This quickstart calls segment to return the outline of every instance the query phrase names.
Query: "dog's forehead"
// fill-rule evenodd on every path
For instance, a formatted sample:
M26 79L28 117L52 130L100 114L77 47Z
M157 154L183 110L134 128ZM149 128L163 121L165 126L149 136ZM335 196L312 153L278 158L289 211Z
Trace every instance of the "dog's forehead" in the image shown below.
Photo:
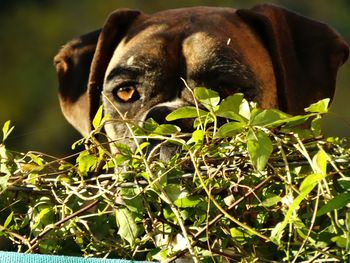
M231 63L237 62L238 56L237 52L235 52L236 47L232 47L231 42L232 39L228 36L226 36L215 34L215 35L211 32L195 32L184 39L181 46L183 55L186 59L186 63L188 70L194 71L198 69L198 67L204 67L211 63L213 67L217 64L221 64L228 59Z
M149 61L159 58L161 53L164 42L161 38L154 37L157 32L161 32L165 30L166 26L161 24L159 25L153 25L146 28L138 33L134 38L128 39L127 37L123 38L115 50L111 60L106 71L106 76L116 65L123 64L131 66L137 62L142 61L145 67L148 60ZM152 41L148 40L152 37Z
M227 8L210 8L200 7L198 8L189 8L164 11L150 16L143 17L132 26L126 35L118 45L110 62L106 73L108 73L112 68L121 63L129 66L134 63L156 60L159 62L162 57L177 56L184 56L189 63L194 62L198 64L202 64L209 52L214 54L215 49L230 44L230 35L233 32L228 32L226 28L233 28L231 24L235 24L234 28L240 28L239 24L244 23L235 15L235 9Z
M194 25L197 23L201 24L206 23L213 25L215 25L216 21L221 19L225 17L231 17L236 16L236 9L232 8L222 7L193 7L189 8L185 8L173 9L166 10L159 12L147 17L144 21L147 23L163 23L170 24L174 26L180 24L189 24L190 21Z
M221 75L225 73L230 74L235 77L236 84L246 86L246 81L253 82L247 86L258 86L261 90L261 106L266 107L273 107L276 101L274 72L270 56L262 41L252 28L243 21L236 13L235 9L227 8L191 8L166 11L149 16L143 16L134 22L129 30L117 47L106 71L106 78L115 67L129 67L142 68L144 72L161 75L177 72L183 72L187 81L193 81L194 85L200 83L204 75L210 71L214 74L221 70ZM267 101L263 98L272 98Z

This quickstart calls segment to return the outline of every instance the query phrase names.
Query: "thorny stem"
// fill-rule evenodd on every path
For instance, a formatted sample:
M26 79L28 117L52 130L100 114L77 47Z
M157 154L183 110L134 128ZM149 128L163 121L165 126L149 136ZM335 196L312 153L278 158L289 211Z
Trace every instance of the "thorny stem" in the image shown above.
M29 240L22 236L9 230L3 226L1 224L0 226L0 232L6 233L10 236L19 240L24 244L28 246L30 246L30 244Z
M217 247L214 245L209 243L209 240L206 247L205 243L195 239L197 237L201 234L203 234L203 231L208 231L208 228L218 220L224 216L228 216L226 214L222 213L218 214L213 220L209 221L209 213L207 216L207 221L205 227L201 228L194 236L194 233L189 229L182 228L180 226L176 226L178 230L179 229L181 228L185 234L187 234L187 232L192 235L192 239L190 244L188 239L187 238L188 243L187 244L188 247L193 249L195 246L203 248L213 252L214 253L221 254L230 258L233 259L232 255L226 255L220 251L216 251ZM291 239L289 239L288 244L287 256L289 260L293 260L293 262L295 262L302 251L303 247L305 247L305 245L314 225L320 196L324 193L324 196L328 196L327 195L331 196L331 192L326 183L326 179L322 179L325 184L324 185L324 189L321 183L319 183L318 187L318 191L316 199L315 207L313 212L310 226L309 226L307 235L302 244L301 248L297 251L294 251L298 253L290 256L289 247L291 243ZM137 159L141 160L141 158L143 162L147 161L147 163L145 163L147 173L148 173L153 182L148 182L151 187L153 185L160 190L161 192L162 188L159 188L160 183L159 182L159 178L160 178L157 173L157 175L152 174L151 168L152 169L153 169L152 164L149 164L150 160L145 158L145 156L140 149L140 147L138 143L138 139L141 138L133 135L131 130L129 126L128 127L131 132L132 136L129 138L133 138L135 142L135 144L140 152L141 157ZM278 162L286 167L286 175L287 173L286 180L285 180L289 186L288 188L287 186L287 192L288 194L288 190L291 195L293 190L297 192L298 192L298 190L293 188L294 187L290 185L292 182L291 177L291 173L288 165L293 166L298 162L287 162L287 156L286 155L283 151L282 145L283 141L281 141L275 140L279 142L279 146L281 146L282 157L283 161ZM314 162L310 157L309 152L305 149L309 150L308 146L302 144L304 143L305 144L305 141L298 138L297 137L298 142L294 144L295 143L289 143L290 145L294 145L295 149L296 149L303 154L302 155L309 161L304 163L309 163L312 168L316 170L317 166ZM197 173L201 184L208 194L210 206L211 204L212 206L211 202L214 198L212 195L210 187L206 187L204 179L203 173L199 171L198 165L194 165L195 169L196 169L195 173ZM49 231L54 228L51 227L54 226L59 223L58 221L56 224L52 224L48 226L41 232L37 238L33 240L29 243L28 247L30 247L29 250L28 251L32 250L37 246L39 242L38 239L40 235L40 239L41 238L46 234L45 231L49 232ZM158 193L159 197L165 201L166 202L170 201L170 205L171 209L175 209L175 211L173 210L175 216L179 215L178 219L182 219L179 213L180 210L175 206L174 206L169 197L169 201L167 198L167 195L163 195L162 191L160 196L159 191ZM336 167L335 163L337 163L337 160L332 160L330 156L327 155L327 160L333 167L336 172L335 173L336 174L340 174L340 176L344 176L340 170ZM250 192L248 192L240 199L243 200L247 196L255 193L256 186L253 190L247 187L248 188ZM25 244L27 244L28 244L29 240L28 239L26 243L26 237L21 237L20 235L17 239ZM177 253L175 257L172 258L174 259L178 258L181 253L183 254L187 253L187 249L182 250L184 251L178 252ZM237 205L237 200L235 203L228 207L224 206L225 210L227 211L231 209ZM337 212L335 211L333 216L333 213L330 215L334 222L337 223L337 217L336 219ZM214 177L217 172L219 172L218 168L215 173L212 173L208 172L209 178ZM58 203L62 203L62 200L60 200L53 190L53 194L54 198L60 202ZM70 220L70 216L64 219L65 215L64 213L61 217L63 221ZM89 138L85 139L85 143L89 140L94 143L96 144L96 140L95 142L93 137L90 139ZM101 194L101 196L106 197L104 196L111 193L104 190L105 192ZM316 249L316 252L320 253L313 258L316 259L318 255L325 252L320 252L321 250ZM52 175L50 176L57 174L55 173L46 173L42 176ZM48 182L53 180L55 180L51 178L47 179L43 178L43 180L48 181ZM193 155L191 155L191 159L193 163L198 161L194 159L193 160ZM7 231L11 237L12 232L9 232L8 229L5 229L4 232ZM49 165L54 162L50 162L43 165L44 166L49 166ZM79 218L83 218L91 215L87 215L81 216L80 214ZM99 184L99 180L98 183L97 181L98 185L97 187L101 188L102 187L103 189L103 186ZM72 191L74 195L78 195L78 193L74 190ZM214 202L215 206L216 205L221 212L220 207L217 206L219 204ZM165 172L160 176L164 176L169 170ZM317 147L321 148L321 145L317 143ZM91 188L95 187L89 185L87 189ZM311 149L315 150L315 148L313 144ZM33 241L34 243L32 247L31 248L30 246ZM179 223L183 223L183 221L179 220L178 221ZM206 125L206 121L204 121L204 128ZM329 173L326 175L332 175L333 173ZM290 228L293 226L291 222L290 224ZM107 152L108 157L112 157L114 156L110 156ZM155 151L157 146L153 149L155 153ZM92 137L95 133L91 133ZM278 177L277 175L270 177ZM148 215L150 216L152 221L152 215ZM151 157L154 153L151 152ZM49 156L50 158L54 158L55 157ZM336 224L334 227L337 230ZM101 145L98 145L98 146L94 146L95 148L99 146ZM70 198L68 197L65 199L67 200ZM0 226L0 230L2 230L1 225ZM290 231L290 236L292 233L292 231ZM13 234L12 236L14 238L16 238ZM24 155L23 159L27 157L25 156ZM191 253L191 249L188 249L190 252ZM124 120L120 120L121 123ZM93 150L93 147L89 148ZM195 155L195 152L191 153ZM148 155L148 158L150 158L150 155ZM55 160L55 162L56 162L60 160ZM214 248L209 247L212 245L213 247ZM237 254L233 255L237 257ZM328 197L324 199L327 200ZM198 108L197 106L197 110L198 112ZM289 154L288 158L290 158ZM136 181L136 185L138 185L137 183ZM100 195L96 195L95 197ZM329 246L328 248L325 249L329 249ZM25 160L22 161L25 162ZM177 139L176 137L175 140ZM34 153L36 152L31 152ZM271 166L273 169L272 165ZM47 167L50 168L52 167ZM65 205L64 203L63 206ZM209 205L208 208L209 210Z
M277 137L276 139L278 144L278 148L279 148L281 153L282 159L284 163L287 176L287 180L288 186L290 186L292 181L292 180L289 164L287 160L287 158L280 140Z
M298 135L296 134L294 134L294 136L297 140L298 143L293 145L295 146L294 147L306 158L310 165L313 170L314 171L316 172L317 170L314 165L311 158L310 157L303 143L300 139Z
M206 235L207 249L208 247L209 252L211 252L211 257L213 261L214 263L215 261L213 257L212 252L213 251L210 244L209 226L209 217L211 206L211 204L210 199L208 202L206 223L205 229ZM209 191L211 194L211 184L210 187Z
M225 211L216 201L212 196L210 193L209 189L206 187L202 177L201 176L197 166L194 162L194 158L193 154L190 150L189 152L195 168L195 172L198 176L201 182L201 184L210 199L210 201L214 203L215 205L222 213L217 216L212 220L204 227L199 231L198 231L194 237L195 238L199 237L203 232L205 232L207 228L216 223L221 217L225 216L238 225L248 230L267 241L271 240L267 237L258 232L252 228L240 222ZM250 195L260 188L273 178L275 176L269 176L252 190L243 196L231 205L229 206L228 211L237 205L242 201L248 196ZM166 263L171 262L177 258L178 258L185 253L181 252L164 262ZM193 247L197 242L196 240L192 243Z
M229 206L227 209L227 212L235 207L245 199L249 196L253 194L267 183L276 176L269 176L252 189L245 194L240 198ZM220 214L210 221L208 225L209 227L213 225L224 216L224 214ZM203 228L196 233L195 238L198 237L205 231L206 227L204 228Z
M271 175L265 179L252 189L237 200L233 203L227 208L227 212L234 208L239 204L245 199L254 193L261 188L267 183L274 178L276 178L276 176ZM198 231L194 236L194 241L192 242L192 246L194 246L198 243L197 238L205 232L207 228L211 227L213 225L225 215L221 213L220 213L205 226ZM176 255L164 262L165 263L171 262L177 258L178 258L185 254L185 251L181 251L176 254Z
M89 204L72 214L53 224L46 226L46 227L42 232L38 234L38 236L30 241L30 248L24 253L28 253L32 251L39 245L39 242L36 242L39 240L49 232L53 229L63 224L69 220L90 209L98 204L100 200L95 200L95 201Z
M138 141L136 137L134 135L133 138L135 144L139 151L145 166L147 172L151 178L154 182L154 184L162 194L158 196L164 200L164 202L168 203L171 208L172 211L177 219L183 234L184 238L185 238L187 247L195 263L199 263L200 262L192 246L186 229L184 223L180 214L176 207L174 205L170 198L155 176L153 174L151 170L147 161L147 159L144 155L142 150L141 149ZM107 100L114 108L123 120L124 119L123 115L110 99L103 93L102 94ZM133 135L133 131L128 123L126 123L126 125L130 133Z
M286 191L287 192L286 196L293 198L293 189L291 189L292 181L292 179L289 165L287 159L287 158L280 140L277 138L276 137L277 144L278 142L278 147L280 151L282 158L282 159L284 163L287 176L287 180ZM290 254L289 251L290 251L290 247L292 236L293 228L292 223L289 223L288 239L286 256L289 261Z
M190 150L189 153L195 169L195 173L196 173L200 181L203 188L207 194L210 199L221 212L228 218L235 223L243 228L248 230L254 234L267 241L270 241L270 239L249 226L243 223L242 223L232 216L225 211L220 205L213 197L210 193L201 175L197 165L195 162L195 158L193 153Z
M199 116L198 121L199 119L199 125L202 130L204 130L204 127L200 117L199 108L199 106L197 100L194 95L193 91L192 90L188 85L185 79L183 78L180 79L184 82L184 84L187 89L191 94L194 100L196 111L197 109L197 115Z
M312 216L311 223L309 227L308 232L306 236L303 241L303 242L293 260L292 263L295 263L298 258L299 254L303 251L302 250L306 244L306 243L308 240L315 222L317 214L319 202L320 192L321 187L319 184L318 188L316 201L313 214Z
M294 146L308 161L314 173L318 173L318 169L315 166L306 149L304 145L297 134L294 134L294 135L297 140L298 144L295 144ZM334 218L332 214L330 216L331 222L336 232L340 231L339 230L339 228L337 224L337 220ZM327 184L325 184L325 185L327 189L328 193L330 192ZM337 217L337 213L335 210L335 217ZM318 146L320 150L324 150L319 146ZM327 156L327 160L330 158L326 155Z
M343 226L339 225L338 216L338 212L336 209L331 213L329 215L330 217L336 233L339 234L339 232L341 232L342 227ZM332 166L342 177L343 175L339 170L328 155L329 154L325 153L326 155L327 161L331 163ZM324 184L323 184L328 195L329 196L331 196L331 192L328 185L324 177L323 182L324 180ZM318 148L323 151L325 152L322 147L318 144ZM328 176L328 173L327 174Z

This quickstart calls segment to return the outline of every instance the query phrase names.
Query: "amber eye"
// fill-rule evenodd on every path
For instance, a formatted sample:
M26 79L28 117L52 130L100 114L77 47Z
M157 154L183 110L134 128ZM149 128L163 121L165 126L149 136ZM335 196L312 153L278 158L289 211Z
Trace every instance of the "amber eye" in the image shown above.
M139 95L135 87L131 85L127 86L125 86L117 88L114 90L114 94L116 98L123 102L132 102L138 100L140 96Z

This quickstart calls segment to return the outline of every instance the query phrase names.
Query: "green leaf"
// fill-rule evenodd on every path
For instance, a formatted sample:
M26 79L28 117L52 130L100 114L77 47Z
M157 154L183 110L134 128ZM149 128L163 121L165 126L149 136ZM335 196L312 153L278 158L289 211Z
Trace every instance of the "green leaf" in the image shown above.
M52 223L54 219L54 212L52 207L48 205L42 205L40 206L42 207L38 208L38 212L35 217L34 223L31 227L32 230L34 230L37 228L42 228L46 226L47 225Z
M0 171L1 173L10 174L9 168L8 165L12 159L11 156L10 152L7 150L4 144L0 144Z
M340 209L344 207L349 203L350 203L350 192L343 192L336 196L323 206L321 207L317 213L317 216L320 216L330 212L334 210Z
M165 219L171 222L176 222L177 224L177 219L174 213L170 207L168 206L170 205L165 205L162 212Z
M36 155L32 153L27 154L30 156L30 157L34 162L35 163L40 166L44 166L43 159Z
M204 125L205 126L209 124L214 122L215 120L212 114L211 114L207 112L206 113L205 115L202 115L196 118L193 124L193 127L196 128L200 127L203 128L200 126Z
M350 228L350 212L348 208L346 212L345 223L346 229L348 232L349 234ZM348 245L350 245L349 243Z
M305 108L305 112L318 113L327 113L328 111L328 107L330 100L329 98L326 98L310 105L309 107Z
M130 158L124 155L120 154L116 154L114 159L117 165L124 165L125 162L129 160L130 160Z
M82 138L78 140L72 144L71 149L74 150L76 149L76 147L81 145L85 142L85 138Z
M281 241L283 235L283 231L285 227L284 222L283 220L283 222L279 222L272 230L270 236L271 241L278 245L282 242Z
M77 158L78 168L79 172L83 174L83 175L87 175L87 173L91 171L96 167L98 160L98 159L96 156L90 155L88 151L82 151Z
M325 177L323 174L315 173L308 175L303 181L300 185L299 191L300 190L301 192L305 192L309 193L319 182L319 181Z
M182 130L177 126L172 124L161 124L163 125L159 125L153 132L154 134L167 135L173 135L178 133Z
M140 194L140 189L136 188L122 188L120 192L121 197L122 197L125 204L130 211L136 213L134 214L142 215L145 209L142 196Z
M13 130L14 128L14 126L10 127L11 122L9 119L8 122L7 120L3 126L2 130L3 134L2 142L4 142Z
M118 143L114 144L114 145L118 150L119 153L124 156L131 158L133 153L130 148L127 145L123 144Z
M229 112L221 112L217 113L217 116L229 119L234 121L239 122L245 125L247 124L247 119L244 117L236 113L228 111Z
M3 226L5 227L3 228L7 228L10 224L12 220L14 212L13 210L8 217L6 219Z
M271 141L267 135L262 131L260 130L255 130L257 131L250 130L247 135L247 146L249 155L254 166L255 167L260 171L264 170L264 169L273 150L273 146Z
M251 115L251 111L249 103L247 100L243 99L241 105L240 104L239 114L248 120L250 120Z
M134 246L136 239L142 232L142 227L136 223L136 215L130 211L126 208L120 208L116 210L116 222L119 228L118 233L121 237L127 241L131 246Z
M304 199L307 196L308 192L304 191L306 192L301 193L297 198L295 198L293 202L289 208L285 216L283 221L275 226L271 232L271 238L273 241L274 242L278 244L280 243L281 236L284 229L289 222L290 219L293 213L299 206L299 205ZM311 188L310 191L312 190Z
M8 181L10 177L10 175L6 175L4 176L0 176L0 194L7 189L8 185Z
M148 131L152 132L160 125L155 121L153 120L155 119L150 118L146 120L143 124L143 128Z
M182 190L181 186L177 184L169 184L165 186L164 189L171 200L173 202L179 199L186 197L188 194L189 193L183 190Z
M245 128L245 124L240 122L228 122L230 123L226 123L219 128L217 133L217 137L223 138L236 135L236 134L240 132Z
M11 159L11 155L9 153L6 149L4 144L0 144L0 188L0 195L1 193L1 192L7 189L8 185L8 181L12 173L11 171L11 167L10 163Z
M284 120L281 121L284 122L285 122L285 127L294 127L305 123L312 115L296 115L298 116L293 116Z
M194 95L197 100L206 108L210 111L212 112L215 111L216 106L218 105L220 101L220 97L218 92L202 87L198 87L194 89Z
M251 236L248 232L244 231L244 232L238 228L231 228L230 231L231 237L235 240L239 242L243 242L247 240L247 238L250 238Z
M345 177L343 178L339 178L337 181L342 188L346 190L350 190L350 177Z
M231 237L237 242L241 242L241 243L245 241L246 239L246 238L243 232L241 231L237 228L231 228L230 231Z
M327 155L324 150L319 150L315 156L314 155L312 162L313 160L313 167L315 171L315 173L319 173L323 175L324 176L326 176L327 172Z
M240 105L241 105L243 98L243 94L241 93L236 93L236 94L226 97L220 104L217 112L218 116L220 113L231 112L238 114L239 114Z
M46 207L42 209L41 209L38 215L37 219L41 224L46 225L52 222L53 216L53 211L52 207Z
M321 174L311 174L304 179L300 186L300 194L294 199L287 212L282 222L276 225L276 226L271 232L271 238L275 243L279 244L283 229L285 228L289 221L294 211L298 209L299 205L311 191L312 191L319 181L323 179L325 177Z
M322 126L321 125L322 121L322 117L320 115L318 116L311 121L311 129L313 133L314 136L320 136L321 134L321 130Z
M141 152L151 144L151 143L147 141L143 141L145 142L140 143L135 152L135 154L139 154L140 152L141 150Z
M43 170L43 166L40 166L36 164L30 163L24 163L19 165L21 166L20 167L22 171L27 172L39 172Z
M209 113L203 110L195 108L197 107L187 106L186 106L176 109L172 112L166 116L166 120L169 121L173 121L178 119L195 118L200 116L204 116Z
M103 106L101 105L98 110L92 122L94 129L96 129L100 126L103 115Z
M184 208L196 207L200 202L201 204L201 199L197 196L185 196L187 197L180 198L174 201L174 203L177 207Z
M331 237L331 241L335 242L337 246L341 248L345 248L347 243L347 238L346 238L342 236L337 236L332 238Z
M278 126L283 123L283 121L287 119L290 116L278 110L272 109L270 110L257 110L253 116L252 114L251 121L251 125L255 126L270 127L274 127Z
M200 130L196 130L192 133L192 137L191 137L193 142L198 143L199 143L203 142L204 136L205 135L204 131L199 129Z
M272 195L270 196L262 202L262 206L266 207L270 207L277 204L277 203L281 201L281 196L277 195Z
M149 258L149 261L153 261L155 260L159 262L164 262L168 259L170 251L170 249L164 249L156 248L151 251L152 254L150 255L152 256L150 260Z

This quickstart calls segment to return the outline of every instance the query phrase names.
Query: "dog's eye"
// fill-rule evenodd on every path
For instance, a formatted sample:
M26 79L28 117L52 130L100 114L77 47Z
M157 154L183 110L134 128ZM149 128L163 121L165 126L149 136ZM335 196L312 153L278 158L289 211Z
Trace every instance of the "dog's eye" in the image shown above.
M120 87L115 89L114 92L113 92L116 98L123 102L132 102L138 100L140 97L135 87L131 85L127 85L127 86Z

